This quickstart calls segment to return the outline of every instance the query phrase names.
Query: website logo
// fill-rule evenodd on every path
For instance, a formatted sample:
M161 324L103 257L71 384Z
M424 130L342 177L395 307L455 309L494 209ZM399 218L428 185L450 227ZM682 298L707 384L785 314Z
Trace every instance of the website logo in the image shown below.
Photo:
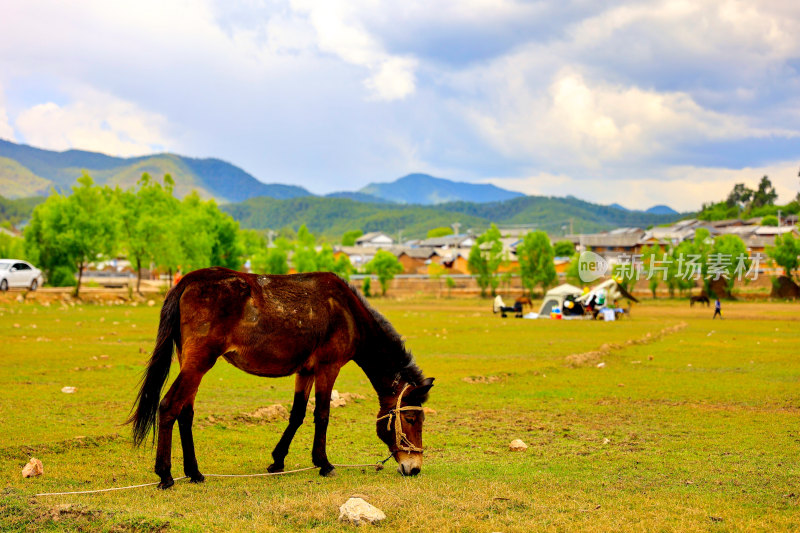
M578 263L579 277L584 283L589 283L605 276L609 271L609 264L607 260L598 254L591 251L585 251L580 254Z

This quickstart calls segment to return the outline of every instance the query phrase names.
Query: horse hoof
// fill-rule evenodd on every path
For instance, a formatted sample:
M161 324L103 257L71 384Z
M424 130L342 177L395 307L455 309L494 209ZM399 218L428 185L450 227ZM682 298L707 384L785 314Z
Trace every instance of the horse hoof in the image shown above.
M172 478L167 479L169 480L162 480L158 485L158 489L165 490L173 486L174 484L174 479Z
M197 473L193 475L189 475L190 481L192 483L200 483L204 482L205 478L205 476L198 472L199 473Z
M320 467L320 470L319 475L325 477L334 477L336 474L335 467L331 466L333 465L329 465L324 467Z
M279 473L284 471L284 465L282 464L278 465L273 463L268 467L267 471L270 473Z

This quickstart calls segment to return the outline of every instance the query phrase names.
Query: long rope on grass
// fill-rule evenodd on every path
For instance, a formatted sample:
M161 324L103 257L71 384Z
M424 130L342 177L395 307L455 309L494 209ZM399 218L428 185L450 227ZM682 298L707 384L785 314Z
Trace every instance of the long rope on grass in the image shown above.
M67 495L88 494L124 490L139 488L157 485L161 482L152 482L143 484L102 489L79 491L43 493L34 494L34 497L45 496ZM249 474L204 474L205 477L234 478L255 477L284 475L317 469L319 467L313 466L297 469L278 472L273 472ZM386 459L372 464L333 464L334 467L349 468L358 468L373 467L378 471L383 469L383 465L391 456ZM173 479L176 482L187 478L189 476L185 476Z

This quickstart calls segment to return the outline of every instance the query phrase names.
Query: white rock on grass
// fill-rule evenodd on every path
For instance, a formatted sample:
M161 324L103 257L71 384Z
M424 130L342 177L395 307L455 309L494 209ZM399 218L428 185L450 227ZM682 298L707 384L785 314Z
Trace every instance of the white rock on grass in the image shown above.
M41 461L37 459L32 457L29 462L29 463L24 466L22 470L22 477L28 478L38 476L43 474L43 465Z
M65 393L70 394L76 392L77 388L73 386L66 386L61 389L62 394L63 393Z
M528 447L522 440L518 439L514 439L509 445L509 450L514 451L523 451L527 450Z
M385 519L386 515L379 509L370 504L361 498L355 497L350 497L340 508L340 514L338 520L344 522L348 522L357 525L361 525L365 523L376 524Z

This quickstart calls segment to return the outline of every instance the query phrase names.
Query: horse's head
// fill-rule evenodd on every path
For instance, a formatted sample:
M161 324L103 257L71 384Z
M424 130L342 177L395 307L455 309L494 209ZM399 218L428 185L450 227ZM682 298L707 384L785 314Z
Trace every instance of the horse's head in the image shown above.
M404 475L416 475L421 471L423 446L422 441L422 429L424 418L424 412L421 406L427 398L428 393L433 384L434 378L426 378L421 385L415 386L408 384L404 385L396 395L381 398L381 408L378 414L377 425L378 437L386 443L398 464L398 472Z

